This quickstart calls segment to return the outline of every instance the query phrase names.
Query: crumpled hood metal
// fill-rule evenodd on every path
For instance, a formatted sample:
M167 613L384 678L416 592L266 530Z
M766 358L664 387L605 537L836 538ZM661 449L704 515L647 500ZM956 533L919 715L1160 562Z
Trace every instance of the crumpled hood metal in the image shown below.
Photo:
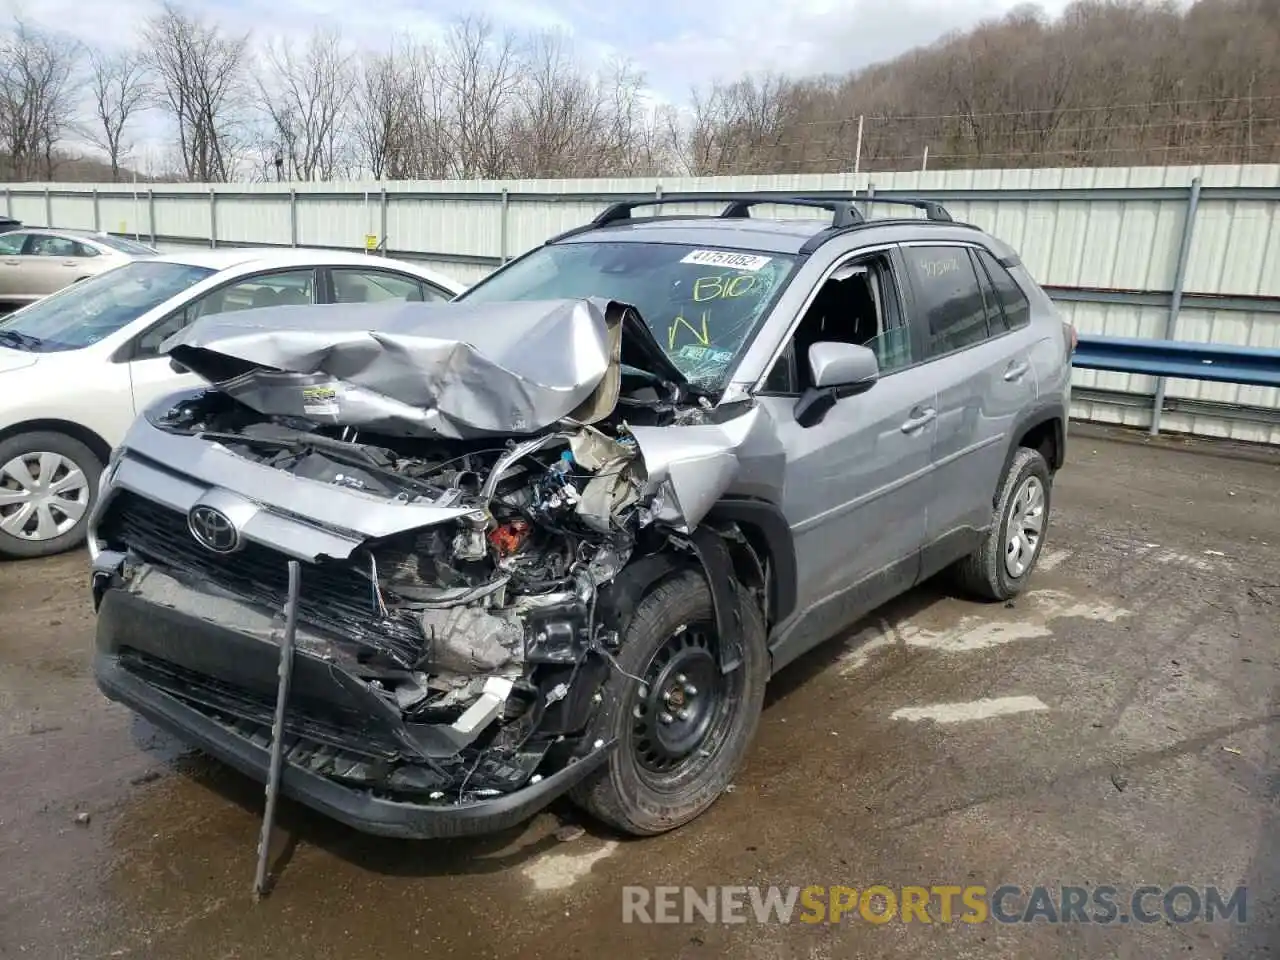
M163 345L172 358L248 406L264 414L301 416L318 423L369 429L383 434L457 439L539 433L566 417L593 423L612 412L619 390L623 316L627 309L609 301L596 299L491 303L388 303L268 307L201 317Z

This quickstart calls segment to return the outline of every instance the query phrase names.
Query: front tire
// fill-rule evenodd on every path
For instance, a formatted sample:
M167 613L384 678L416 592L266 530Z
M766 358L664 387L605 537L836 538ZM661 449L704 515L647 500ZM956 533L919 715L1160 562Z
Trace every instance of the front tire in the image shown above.
M708 581L698 571L685 571L658 585L638 606L622 640L617 664L604 688L604 702L588 738L618 739L617 746L605 767L571 793L572 800L600 820L630 835L650 836L670 831L696 818L713 804L735 777L758 726L769 671L766 629L760 608L734 584L734 595L740 607L742 663L727 676L719 670L719 644Z
M1024 591L1043 547L1050 514L1052 477L1047 461L1037 449L1019 447L1003 479L1001 490L993 510L991 527L981 547L956 565L956 575L962 589L980 599L991 601L1006 601Z
M84 541L91 507L95 500L103 465L85 444L65 434L47 431L37 431L13 436L0 443L0 558L26 559L50 556L72 549Z

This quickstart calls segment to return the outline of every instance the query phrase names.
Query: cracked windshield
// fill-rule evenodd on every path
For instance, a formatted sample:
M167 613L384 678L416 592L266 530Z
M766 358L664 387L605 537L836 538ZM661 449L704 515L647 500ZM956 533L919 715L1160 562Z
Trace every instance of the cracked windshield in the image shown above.
M707 249L691 245L616 242L608 243L572 243L541 248L461 298L473 302L598 297L613 299L634 305L660 344L690 382L712 391L723 386L735 360L794 268L793 256Z

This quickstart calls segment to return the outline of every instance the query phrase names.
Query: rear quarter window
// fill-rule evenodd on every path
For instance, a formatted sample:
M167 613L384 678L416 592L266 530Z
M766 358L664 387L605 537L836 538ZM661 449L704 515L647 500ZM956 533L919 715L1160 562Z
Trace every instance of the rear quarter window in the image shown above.
M979 260L990 279L998 300L1004 312L1005 319L1009 328L1014 329L1026 326L1030 321L1030 304L1025 294L1007 269L989 251L981 250L977 252Z

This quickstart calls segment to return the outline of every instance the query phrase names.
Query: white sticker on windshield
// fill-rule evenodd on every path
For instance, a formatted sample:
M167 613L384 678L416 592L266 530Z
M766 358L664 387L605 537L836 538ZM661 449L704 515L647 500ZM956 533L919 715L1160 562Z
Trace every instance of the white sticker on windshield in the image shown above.
M694 250L685 256L680 262L750 271L758 271L772 261L772 257L756 255L714 250Z

